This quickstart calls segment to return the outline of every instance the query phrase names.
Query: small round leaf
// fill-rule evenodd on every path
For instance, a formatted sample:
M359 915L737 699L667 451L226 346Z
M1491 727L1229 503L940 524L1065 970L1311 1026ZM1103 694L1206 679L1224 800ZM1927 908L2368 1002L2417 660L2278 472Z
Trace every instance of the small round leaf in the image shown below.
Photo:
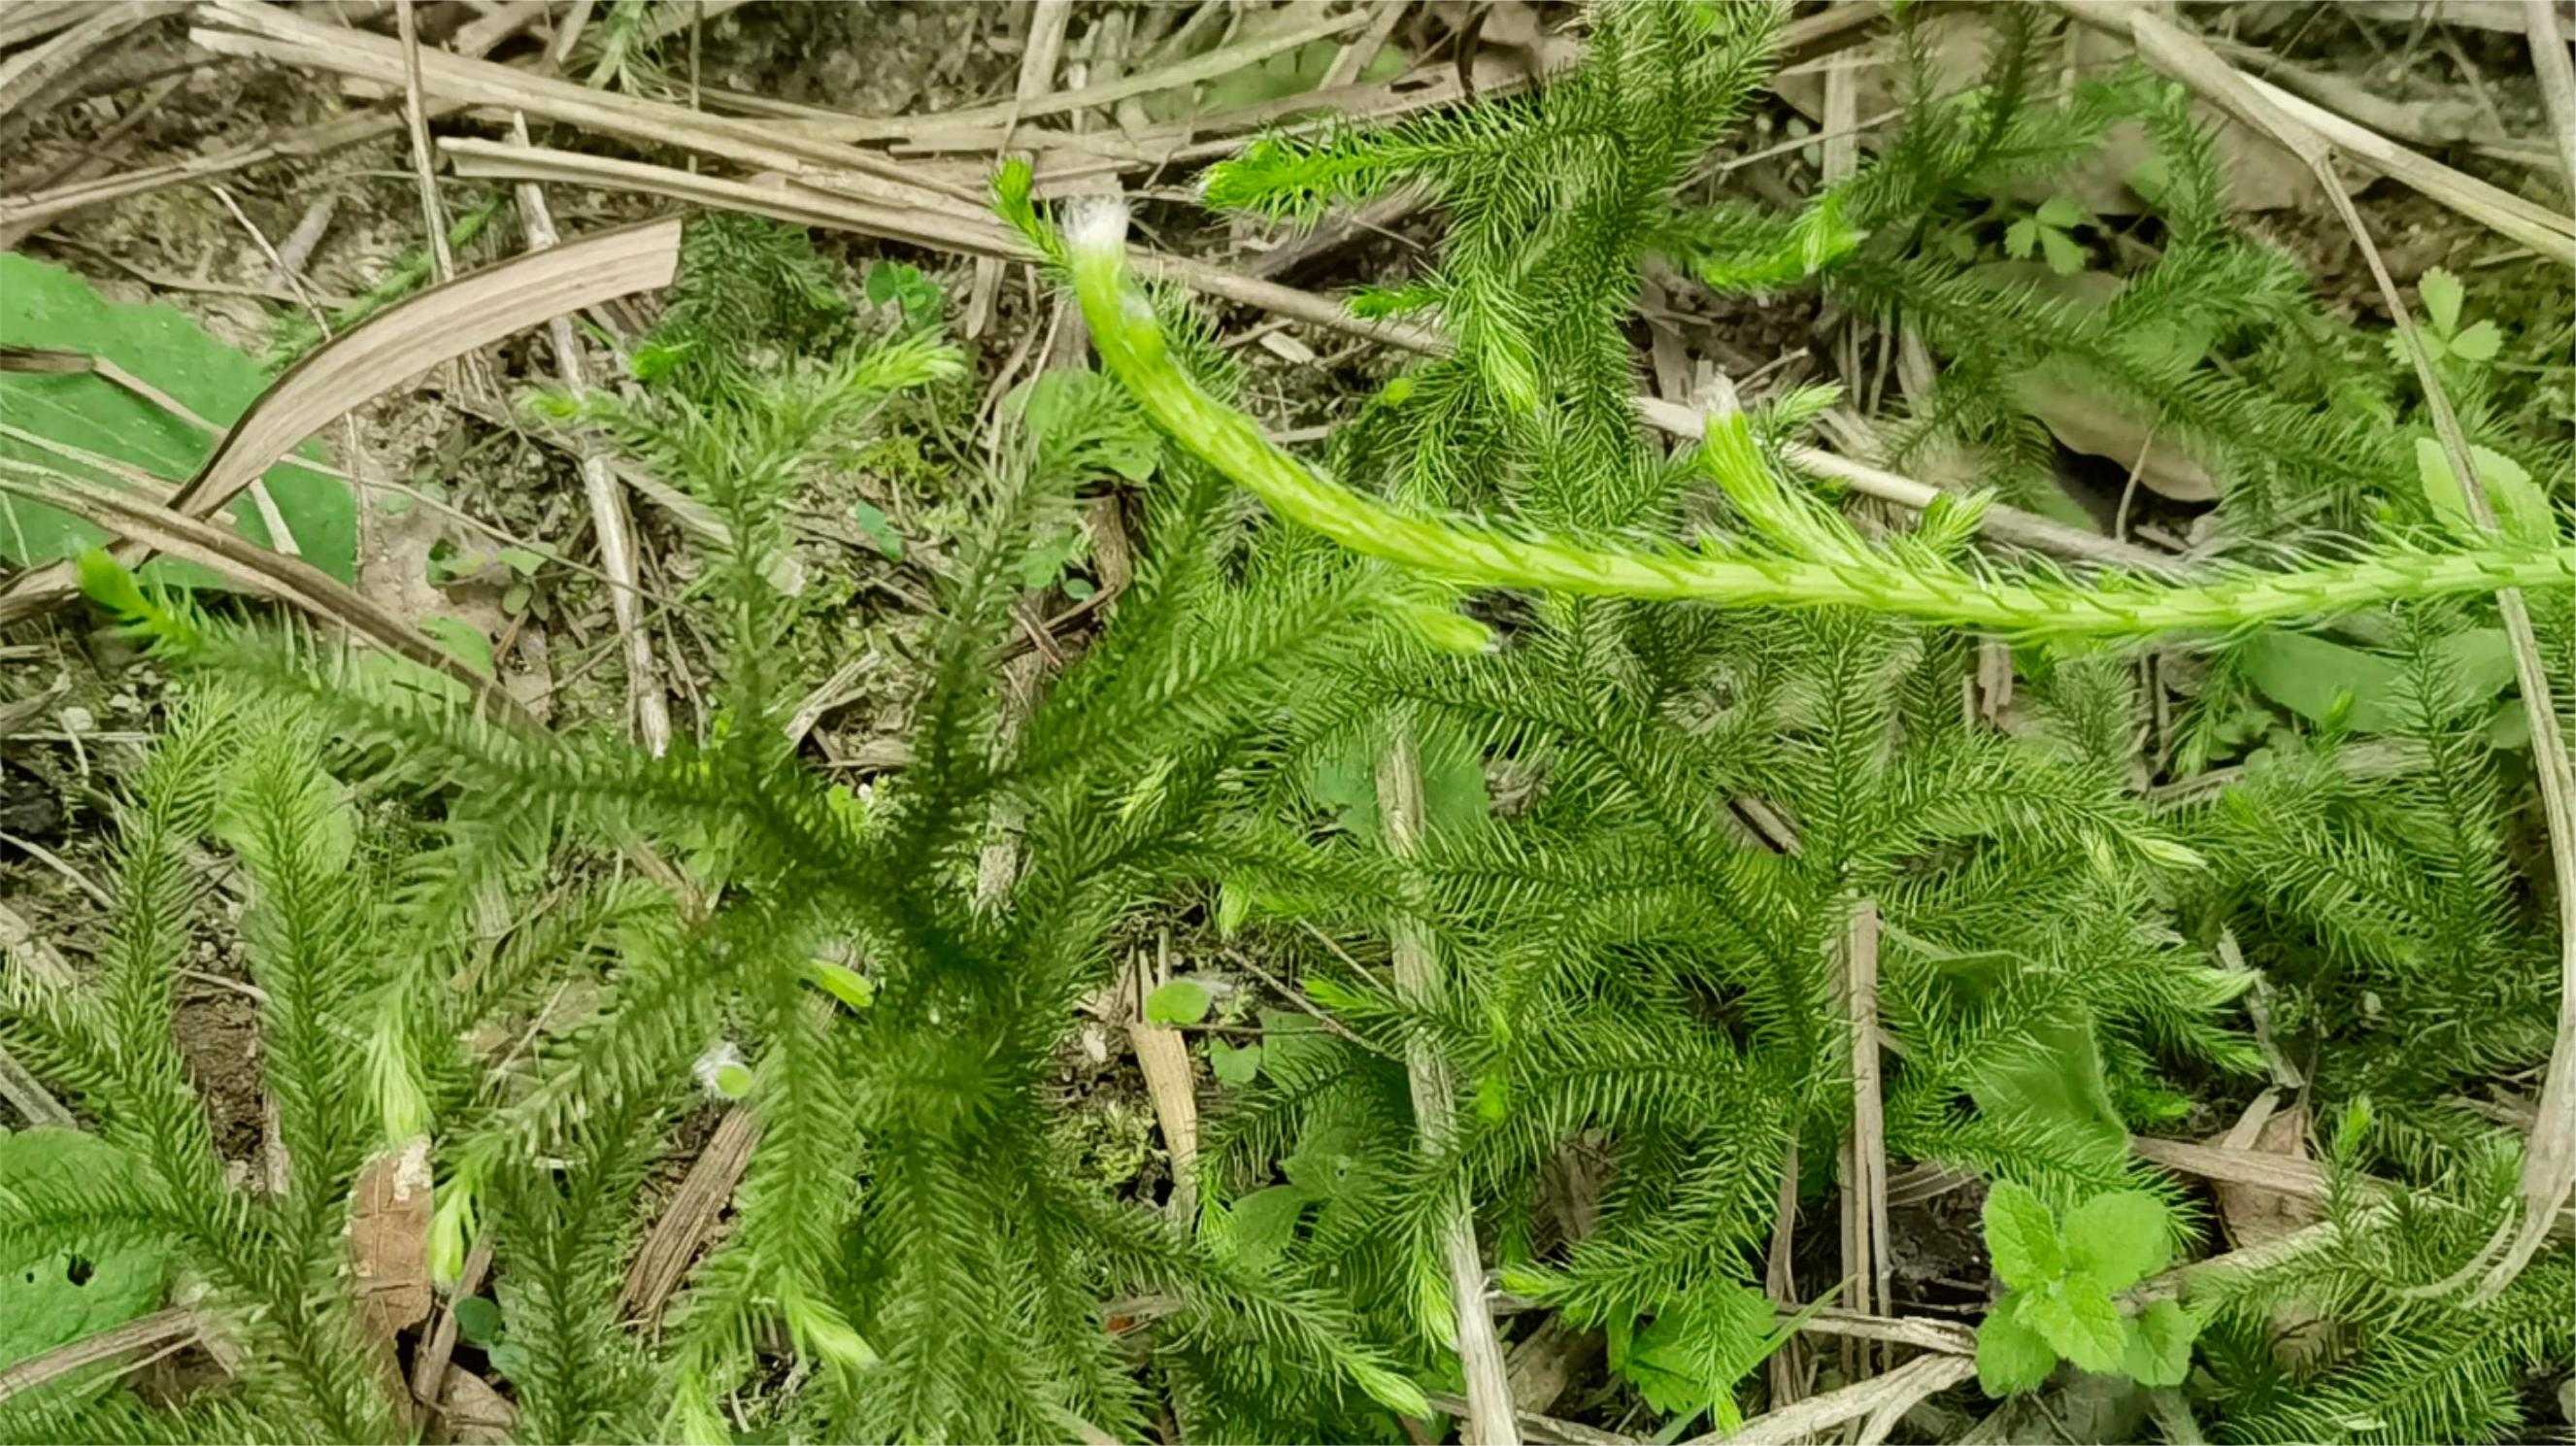
M1169 1025L1198 1023L1208 1015L1211 998L1204 986L1189 980L1175 980L1152 991L1145 1003L1145 1015L1149 1022Z

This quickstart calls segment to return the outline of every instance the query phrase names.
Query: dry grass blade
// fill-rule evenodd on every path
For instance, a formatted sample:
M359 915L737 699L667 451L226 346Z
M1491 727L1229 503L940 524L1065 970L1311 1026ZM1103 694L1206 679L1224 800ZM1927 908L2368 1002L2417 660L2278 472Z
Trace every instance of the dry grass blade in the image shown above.
M252 145L92 180L69 181L42 191L0 199L0 250L59 217L104 203L238 171L279 158L315 156L389 135L403 128L405 119L399 111L349 114L318 125L276 132ZM462 28L450 42L456 54L478 58L542 16L542 5L501 7ZM437 106L432 114L444 114L455 106Z
M2496 595L2532 738L2532 763L2542 801L2557 899L2561 962L2561 999L2553 1047L2523 1166L2519 1225L2497 1236L2503 1255L2488 1268L2485 1250L2461 1269L2459 1279L2485 1271L2477 1292L2484 1298L2503 1290L2538 1251L2560 1209L2576 1191L2576 789L2549 679L2526 603L2519 589L2504 589ZM2235 117L2283 144L2313 169L2364 260L2411 363L2471 519L2483 533L2497 535L2498 522L2460 422L2418 332L2411 312L2353 203L2332 177L2332 149L2346 143L2340 133L2281 103L2223 62L2192 34L2149 13L2120 11L2148 63L2200 90ZM2569 241L2565 259L2576 265L2576 240Z
M508 694L385 608L300 559L287 558L204 521L67 474L56 473L51 490L0 477L0 488L58 507L149 550L186 559L265 592L466 687L487 709L512 722L533 727L534 722Z
M2238 120L2316 166L2324 146L2564 265L2576 267L2576 222L2397 144L2360 125L2229 65L2197 38L2132 3L2098 4L2058 0L2058 7L2075 20L2132 39L2148 64L2186 83ZM2329 200L2345 196L2339 179L2328 168L2317 173Z
M48 39L0 62L0 118L5 118L44 95L59 82L73 76L92 53L155 18L185 8L172 0L124 0L120 3L85 7L63 7L77 10L78 20Z
M426 50L418 55L422 89L442 101L515 110L652 147L680 146L748 166L778 169L887 202L957 212L975 210L981 203L977 193L869 151L780 132L771 126L711 116L682 106L593 90L571 82L529 75L505 66ZM321 25L253 0L214 0L197 13L211 23L190 32L197 43L218 54L249 55L365 79L390 89L405 84L404 49L395 41Z
M2313 1162L2266 1151L2146 1137L2133 1138L2131 1151L2143 1160L2174 1172L2219 1182L2248 1185L2298 1199L2325 1201L2330 1189L2325 1171ZM2576 1206L2563 1205L2543 1226L2563 1240L2576 1240ZM2358 1185L2362 1194L2375 1200L2394 1201L2403 1188L2384 1181L2364 1180Z
M1456 1347L1469 1407L1461 1440L1491 1446L1514 1446L1520 1439L1510 1391L1507 1364L1492 1320L1471 1205L1462 1193L1447 1204L1439 1238L1453 1307ZM1425 814L1422 774L1412 734L1401 729L1376 764L1376 793L1390 852L1402 860L1419 850ZM1427 1040L1417 1040L1407 1051L1407 1073L1421 1147L1434 1157L1450 1149L1453 1132L1453 1086L1448 1066ZM1392 931L1393 974L1399 995L1420 1006L1432 1006L1443 993L1436 945L1418 924L1400 921Z
M654 757L666 754L672 737L669 709L642 616L635 530L607 456L594 445L583 445L578 462L603 570L610 581L611 614L623 642L628 683L630 717L638 739ZM566 390L577 398L587 390L588 380L580 345L568 317L559 314L548 321L557 375ZM562 244L541 186L523 182L516 193L531 251L554 249ZM514 116L514 139L519 145L528 142L524 118Z
M1830 1391L1747 1421L1735 1433L1713 1432L1688 1440L1683 1446L1779 1446L1808 1439L1847 1422L1891 1420L1920 1402L1976 1374L1974 1359L1957 1355L1924 1355L1884 1374Z
M1014 233L982 211L969 215L877 204L860 198L816 190L786 177L766 177L758 182L730 181L647 164L449 138L441 146L459 176L627 188L723 209L746 211L796 223L850 231L966 255L1032 262L1040 258ZM1134 254L1139 271L1208 296L1409 351L1430 352L1443 348L1435 333L1354 318L1332 298L1238 275L1204 263L1140 250Z
M139 1351L174 1347L195 1337L200 1329L199 1315L192 1307L174 1307L56 1348L0 1371L0 1401L55 1379Z
M325 424L401 381L541 321L609 299L668 285L676 269L680 229L678 220L658 220L605 232L557 249L525 256L416 294L307 356L274 384L233 427L199 472L170 499L168 511L190 517L213 514ZM68 563L27 572L0 592L0 626L68 600L78 589ZM132 566L142 555L128 545L119 554Z
M33 1127L78 1128L78 1120L45 1087L38 1079L4 1049L0 1047L0 1100L5 1100L19 1115L24 1124Z
M651 1326L681 1282L742 1177L761 1133L758 1120L748 1109L737 1106L728 1110L629 1264L620 1303L625 1316Z
M1777 1308L1776 1323L1780 1328L1794 1325L1803 1333L1901 1345L1942 1354L1973 1356L1976 1346L1974 1329L1960 1323L1923 1318L1882 1316L1833 1308L1792 1309L1784 1306Z
M778 176L756 183L696 175L670 167L461 138L443 138L439 145L458 175L471 178L545 182L631 189L716 208L752 212L792 223L839 229L962 254L1027 261L1038 259L1015 235L994 221L886 206L816 191ZM1445 341L1426 329L1354 318L1332 298L1230 272L1199 262L1138 251L1137 268L1208 296L1420 354L1445 351ZM2149 571L2170 570L2172 558L2000 504L1984 512L1980 530L1998 540L2058 556ZM1835 479L1866 495L1919 510L1941 494L1938 488L1810 447L1792 443L1783 453L1796 467ZM1640 418L1649 426L1675 436L1698 437L1704 429L1703 418L1686 406L1649 397L1639 398Z
M1114 104L1121 100L1195 84L1236 71L1320 39L1326 39L1360 28L1370 20L1367 11L1355 11L1223 48L1171 65L1091 86L940 115L922 117L858 118L840 122L811 120L784 123L782 130L845 141L900 139L911 145L949 149L985 150L1006 148L1019 121Z
M2571 199L2576 201L2576 64L2571 64L2568 47L2553 0L2525 0L2526 32L2554 143Z

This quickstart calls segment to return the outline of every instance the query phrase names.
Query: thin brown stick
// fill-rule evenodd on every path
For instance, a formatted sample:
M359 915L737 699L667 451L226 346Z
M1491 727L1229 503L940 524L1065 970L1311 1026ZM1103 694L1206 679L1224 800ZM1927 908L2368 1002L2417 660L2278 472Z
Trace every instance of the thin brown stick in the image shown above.
M1513 1409L1506 1363L1492 1319L1469 1201L1462 1195L1448 1203L1439 1239L1451 1293L1457 1350L1469 1406L1462 1441L1493 1446L1517 1446L1520 1437ZM1390 852L1407 859L1418 850L1424 822L1423 782L1411 732L1401 729L1380 758L1376 772L1376 793ZM1428 1041L1417 1039L1407 1051L1407 1071L1418 1130L1425 1153L1436 1156L1449 1149L1454 1126L1452 1088L1448 1067ZM1427 1005L1442 997L1441 965L1430 937L1416 924L1401 921L1391 932L1396 989L1407 1001Z
M0 1401L60 1377L140 1351L183 1343L196 1335L201 1327L200 1317L192 1307L173 1307L50 1350L0 1371Z
M989 150L1012 149L1014 130L1023 121L1072 111L1113 105L1119 100L1187 86L1238 70L1294 48L1360 28L1370 19L1365 11L1352 12L1220 49L1170 65L1132 74L1100 84L940 115L788 121L781 127L800 134L842 141L902 139L907 145Z
M321 426L405 378L542 320L599 301L668 284L677 262L678 222L659 221L602 232L556 250L523 256L405 299L305 357L256 400L191 480L169 499L168 511L191 519L214 513ZM78 589L69 563L24 572L0 592L0 625L67 601ZM144 553L129 543L118 550L129 566L139 565Z
M421 52L416 26L413 0L394 0L403 64L404 114L436 282L443 283L453 279L456 270L436 181L434 156L427 128L427 112L421 78Z
M1961 1356L1943 1354L1921 1356L1886 1373L1812 1397L1791 1406L1753 1418L1734 1432L1713 1432L1688 1440L1683 1446L1764 1446L1801 1441L1846 1423L1902 1412L1976 1374L1975 1361Z
M1793 1128L1784 1147L1775 1199L1773 1224L1766 1256L1765 1288L1774 1300L1796 1305L1797 1295L1793 1256L1799 1197L1800 1164L1798 1135ZM1804 1394L1803 1347L1795 1338L1784 1342L1766 1361L1772 1407L1792 1404Z
M653 757L666 754L672 737L669 710L649 636L642 623L634 525L606 457L594 445L581 447L579 467L603 570L607 576L612 620L622 639L626 663L630 718L637 738ZM567 392L577 399L588 390L586 367L569 317L559 314L548 321L557 375ZM562 244L541 186L523 181L516 192L531 251L550 249ZM513 115L515 143L529 143L524 116Z
M1172 1186L1165 1213L1184 1230L1195 1229L1198 1216L1199 1123L1194 1065L1181 1031L1146 1017L1145 1004L1153 989L1170 980L1169 936L1166 930L1158 940L1157 958L1150 964L1140 955L1131 968L1126 984L1127 1032L1170 1158Z
M746 1169L761 1134L758 1120L749 1109L736 1106L729 1108L632 1259L621 1291L620 1308L627 1318L652 1326L688 1271Z
M2572 63L2560 25L2556 0L2525 0L2525 31L2534 69L2539 81L2554 146L2572 199L2576 199L2576 63Z
M512 110L657 147L675 145L751 167L780 170L823 188L885 202L983 218L982 193L865 150L783 132L773 127L703 114L678 105L605 92L483 61L432 51L416 53L423 90L443 101ZM405 83L407 60L402 46L383 38L325 26L253 0L210 0L195 13L210 22L190 32L196 42L217 53L253 56L353 76L391 87Z
M2495 598L2511 650L2531 735L2532 764L2542 802L2558 905L2561 965L2561 1002L2551 1057L2525 1155L2519 1203L2523 1219L2505 1250L2481 1281L2476 1297L2489 1299L2509 1283L2538 1251L2558 1210L2576 1190L2576 790L2549 680L2525 599L2519 589L2501 589ZM2233 116L2286 146L2315 172L2367 265L2409 358L2471 518L2480 531L2495 536L2500 528L2462 427L2407 306L2355 207L2333 177L2332 154L2339 137L2263 95L2186 31L2149 13L2131 12L2128 26L2148 62L2201 90Z
M153 503L131 498L85 479L57 473L53 490L42 490L2 477L0 489L60 508L151 551L180 557L272 594L310 614L455 681L495 714L524 725L533 725L523 707L497 686L386 608L303 561L286 557L199 519Z
M1858 1308L1866 1314L1885 1315L1891 1310L1886 1167L1878 1010L1879 922L1875 902L1865 899L1856 904L1839 950L1845 1007L1851 1028L1853 1123L1845 1144L1844 1211L1845 1275L1856 1283ZM1866 1349L1848 1353L1847 1362L1867 1371L1876 1367Z
M494 1251L488 1235L476 1239L463 1265L456 1287L440 1304L433 1323L414 1360L408 1390L424 1410L439 1411L446 1393L449 1370L459 1330L455 1307L457 1301L478 1293L491 1265Z

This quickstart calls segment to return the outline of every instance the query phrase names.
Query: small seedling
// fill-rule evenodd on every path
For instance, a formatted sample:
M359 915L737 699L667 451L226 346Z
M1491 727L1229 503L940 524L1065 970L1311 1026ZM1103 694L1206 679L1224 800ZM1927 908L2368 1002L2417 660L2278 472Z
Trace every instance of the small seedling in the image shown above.
M2417 284L2426 322L2418 331L2419 338L2436 363L2448 360L2480 367L2495 360L2500 350L2502 337L2495 321L2483 319L2461 325L2466 288L2456 274L2438 266L2424 273ZM2393 361L2402 367L2409 364L2402 337L2392 329L2385 341Z
M1978 1329L1979 1384L1995 1397L2037 1388L2063 1359L2087 1371L2124 1375L2146 1386L2179 1386L2187 1372L2198 1320L2172 1300L2158 1301L2131 1315L2114 1298L2165 1267L2171 1258L2169 1211L2156 1197L2141 1191L2117 1191L2094 1196L2062 1220L2030 1190L2007 1180L1993 1185L1984 1208L1984 1235L1996 1277L2008 1288Z
M881 509L866 501L859 501L852 506L855 524L888 562L900 561L904 554L903 540L889 516Z
M2091 224L2091 218L2079 203L2064 197L2055 197L2042 204L2032 215L2013 222L2006 230L2005 250L2014 259L2029 259L2035 250L2043 255L2050 269L2058 275L2072 275L2085 269L2086 254L2070 233L2077 226Z
M865 293L870 303L881 306L891 302L898 305L908 325L921 330L935 326L940 322L946 296L939 284L916 267L903 263L879 262L869 269L865 282Z

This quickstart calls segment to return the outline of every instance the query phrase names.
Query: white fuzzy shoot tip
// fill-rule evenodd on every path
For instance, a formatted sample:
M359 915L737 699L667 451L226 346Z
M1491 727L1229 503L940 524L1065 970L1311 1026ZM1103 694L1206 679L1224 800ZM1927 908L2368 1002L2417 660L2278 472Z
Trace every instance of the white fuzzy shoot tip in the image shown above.
M1114 250L1125 244L1129 226L1129 211L1123 197L1084 197L1068 203L1062 232L1072 249L1087 251Z

